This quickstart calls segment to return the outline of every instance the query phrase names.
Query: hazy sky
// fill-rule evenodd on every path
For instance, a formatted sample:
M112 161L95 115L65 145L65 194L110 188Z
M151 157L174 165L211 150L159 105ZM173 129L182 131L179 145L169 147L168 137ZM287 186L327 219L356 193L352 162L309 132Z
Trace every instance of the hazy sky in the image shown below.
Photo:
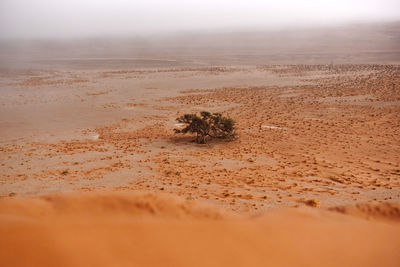
M281 28L297 26L314 26L353 22L400 20L400 0L278 0L274 1L260 0L168 0L143 0L139 1L131 0L0 0L0 37L6 38L77 37L87 36L147 34L199 30L222 30L276 28Z

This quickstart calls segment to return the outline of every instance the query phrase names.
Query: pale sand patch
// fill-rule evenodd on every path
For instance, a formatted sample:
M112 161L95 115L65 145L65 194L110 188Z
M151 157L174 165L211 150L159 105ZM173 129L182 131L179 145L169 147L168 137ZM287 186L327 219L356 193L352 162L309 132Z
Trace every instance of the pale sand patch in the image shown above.
M261 128L266 129L274 129L285 130L288 128L276 126L270 125L261 125Z

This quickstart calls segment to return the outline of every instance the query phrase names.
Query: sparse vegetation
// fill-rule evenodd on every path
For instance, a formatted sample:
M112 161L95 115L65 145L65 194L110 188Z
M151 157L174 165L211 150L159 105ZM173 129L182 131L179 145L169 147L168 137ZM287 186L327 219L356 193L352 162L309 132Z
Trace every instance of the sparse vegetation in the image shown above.
M182 129L174 129L175 133L180 133L184 134L189 133L195 133L196 137L194 141L197 143L202 144L206 143L207 139L217 138L226 139L231 139L236 136L235 131L235 122L233 119L225 117L219 113L213 113L202 111L199 116L195 114L186 114L176 119L178 122L187 125Z
M320 203L318 200L312 199L302 199L298 201L302 203L303 203L308 206L313 207L317 207L321 204Z

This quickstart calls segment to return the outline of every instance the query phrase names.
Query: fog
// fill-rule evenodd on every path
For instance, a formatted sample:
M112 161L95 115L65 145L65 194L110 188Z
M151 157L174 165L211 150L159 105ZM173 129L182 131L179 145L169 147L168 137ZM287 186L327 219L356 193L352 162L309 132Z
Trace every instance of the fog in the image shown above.
M204 0L200 1L188 0L173 0L169 1L155 0L138 1L122 0L29 0L0 0L0 38L31 38L88 37L157 35L181 32L206 31L266 30L305 27L326 26L358 22L383 22L400 20L400 0L334 0L330 1L296 0L265 1L261 0Z

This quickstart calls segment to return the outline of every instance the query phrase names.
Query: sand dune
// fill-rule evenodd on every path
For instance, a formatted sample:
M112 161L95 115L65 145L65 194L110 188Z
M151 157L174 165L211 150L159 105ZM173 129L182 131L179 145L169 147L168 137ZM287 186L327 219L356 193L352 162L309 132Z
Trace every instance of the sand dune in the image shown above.
M5 266L86 266L90 265L103 266L130 266L134 265L157 266L263 266L267 265L282 266L377 266L397 266L400 261L398 250L400 243L400 224L369 221L322 210L309 208L280 210L250 218L225 213L191 200L183 200L170 196L150 194L82 194L45 196L40 198L4 200L0 201L0 258Z

